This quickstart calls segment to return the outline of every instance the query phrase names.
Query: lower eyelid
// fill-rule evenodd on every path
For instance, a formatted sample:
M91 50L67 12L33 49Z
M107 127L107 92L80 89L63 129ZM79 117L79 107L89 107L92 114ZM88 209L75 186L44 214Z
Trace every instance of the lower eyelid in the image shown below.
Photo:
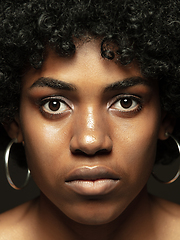
M36 100L36 105L38 106L41 113L43 115L47 118L51 119L55 119L61 117L61 115L63 115L71 109L74 109L71 102L66 99L63 97L54 96L52 97L48 97L41 99L43 98ZM62 110L62 113L60 110L54 111L54 113L53 114L53 110L49 110L49 111L44 108L45 104L46 104L51 101L56 101L67 106L67 109ZM63 108L65 108L64 106ZM59 111L61 112L58 112Z
M61 114L61 110L62 112L62 113L67 109L62 110L64 109L60 110L61 107L62 109L64 104L64 108L68 108L69 106L66 104L62 102L59 101L59 100L54 102L59 102L59 104L58 109L53 111L53 110L49 108L51 107L47 105L49 105L51 101L47 101L46 103L41 106L41 108L44 108L42 109L48 113L49 112L51 114ZM48 106L49 110L45 108L47 108ZM57 112L60 111L60 113Z
M107 105L108 109L109 108L114 104L119 101L126 98L136 101L137 103L141 105L142 103L142 99L140 97L132 95L128 95L124 94L125 95L119 95L113 98Z
M144 105L144 102L142 98L137 96L131 95L119 95L114 98L113 98L111 102L109 102L109 108L108 108L110 111L111 112L117 116L123 118L130 118L134 116L141 111ZM122 99L123 99L126 98L136 101L136 103L137 103L135 107L131 109L123 109L123 107L118 109L118 108L113 107L114 103L115 104Z
M131 111L137 108L138 108L139 104L138 101L131 99L130 98L131 102L131 106L127 107L127 108L122 106L122 104L124 103L120 102L124 99L121 99L117 101L111 106L118 104L118 102L120 106L121 105L120 107L119 105L119 112L121 107L122 109L122 111ZM126 97L125 99L127 99ZM118 107L117 108L118 110Z
M45 103L55 100L53 101L58 101L63 103L67 105L71 108L73 109L73 104L67 99L63 97L53 96L54 97L49 97L38 100L39 104L39 105L43 106L41 105L47 104Z
M42 108L40 105L39 110L44 117L48 119L52 119L53 120L58 119L64 116L70 112L70 110L68 110L68 109L64 111L61 113L62 112L58 113L52 113L44 110L43 107Z

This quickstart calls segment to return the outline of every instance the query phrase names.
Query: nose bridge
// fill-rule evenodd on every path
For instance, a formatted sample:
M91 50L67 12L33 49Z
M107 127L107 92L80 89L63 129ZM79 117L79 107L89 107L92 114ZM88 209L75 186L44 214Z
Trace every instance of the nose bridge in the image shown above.
M79 116L79 123L76 122L77 130L77 137L79 137L79 139L86 141L89 145L90 143L92 144L98 141L100 141L104 134L105 134L103 124L104 126L103 120L102 122L103 117L102 114L100 114L96 106L89 106L82 111Z
M73 137L71 141L71 150L74 151L79 151L92 155L99 151L103 150L110 151L112 147L112 144L107 132L107 123L104 115L97 106L89 106L85 108L78 114L78 116L76 122L74 126L74 133Z
M89 131L96 131L94 130L98 129L99 121L101 119L98 119L98 113L97 109L96 109L91 106L92 107L88 107L87 110L87 115L86 115L84 120L86 121L84 122L86 126L88 132Z

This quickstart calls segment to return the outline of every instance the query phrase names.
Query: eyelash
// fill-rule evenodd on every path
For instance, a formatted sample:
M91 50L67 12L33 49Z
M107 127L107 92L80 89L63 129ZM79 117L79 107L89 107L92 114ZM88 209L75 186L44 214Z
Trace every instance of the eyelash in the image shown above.
M109 108L113 110L120 112L118 113L128 114L135 113L139 112L142 108L143 107L143 103L142 99L138 96L131 95L125 94L121 95L119 95L112 99L112 100L109 105ZM128 105L127 108L126 108L121 105L123 100L127 100L127 104L130 99L131 103L129 107ZM120 108L119 106L119 110L117 106L116 108L115 105L119 102ZM134 105L136 106L132 107ZM133 108L131 109L130 109L131 107ZM122 110L120 110L121 107Z
M41 112L45 117L53 119L59 118L60 115L62 115L69 110L72 109L72 108L68 102L62 97L56 96L52 96L54 97L49 97L42 99L38 102L39 107ZM49 104L54 103L52 102L60 104L57 107L57 111L56 108L53 112L52 108L51 110ZM62 110L60 110L61 105L63 105L64 109ZM50 109L50 110L47 109L45 110L46 107ZM60 111L59 112L59 113L56 112Z
M57 96L52 96L42 99L40 99L37 103L42 114L46 117L51 119L55 119L58 118L69 110L73 109L72 105L63 97ZM108 108L111 110L116 111L120 114L123 114L123 116L127 116L127 117L131 114L137 113L138 112L142 109L143 105L143 102L141 98L137 96L125 94L121 94L113 98L108 104ZM53 110L51 109L50 108L49 104L54 102L59 104L59 106L57 106L57 110L55 109L53 114ZM121 105L121 103L123 100L127 100L125 104L130 100L132 103L126 108ZM61 104L64 105L64 109L63 110L59 110L61 106ZM116 106L118 103L119 102L120 107ZM130 108L134 105L134 106L131 110ZM48 107L50 110L44 108ZM56 112L60 111L59 112L59 113ZM119 109L121 108L122 110Z

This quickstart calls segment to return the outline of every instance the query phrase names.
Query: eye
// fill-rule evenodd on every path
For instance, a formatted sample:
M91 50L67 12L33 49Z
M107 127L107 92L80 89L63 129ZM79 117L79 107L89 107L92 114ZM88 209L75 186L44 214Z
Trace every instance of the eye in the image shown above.
M117 96L114 103L111 105L111 109L117 110L123 112L132 112L140 110L141 106L140 98L139 97L131 96Z
M44 99L41 104L41 107L40 107L43 112L51 115L55 115L62 114L68 110L70 109L70 107L66 102L61 99L55 99L51 98L53 99Z

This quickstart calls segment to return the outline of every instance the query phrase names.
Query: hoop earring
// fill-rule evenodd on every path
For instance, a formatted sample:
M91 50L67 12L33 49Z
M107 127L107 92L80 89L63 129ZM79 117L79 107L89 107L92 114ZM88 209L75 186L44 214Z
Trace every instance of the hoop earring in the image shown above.
M165 182L167 181L160 180L153 172L151 173L154 178L161 183L168 184L170 184L177 180L178 176L179 178L180 172L180 164L177 172L173 179L170 179L172 180ZM165 133L165 135L170 137L176 142L179 152L179 156L180 154L180 145L176 138L170 134L169 133Z
M17 139L12 139L14 140L11 140L7 147L5 151L5 171L7 180L11 187L17 190L20 190L26 186L29 180L30 176L30 170L28 169L26 178L24 183L21 187L17 187L13 182L10 175L9 170L9 156L10 150L13 144L13 143L17 143Z

